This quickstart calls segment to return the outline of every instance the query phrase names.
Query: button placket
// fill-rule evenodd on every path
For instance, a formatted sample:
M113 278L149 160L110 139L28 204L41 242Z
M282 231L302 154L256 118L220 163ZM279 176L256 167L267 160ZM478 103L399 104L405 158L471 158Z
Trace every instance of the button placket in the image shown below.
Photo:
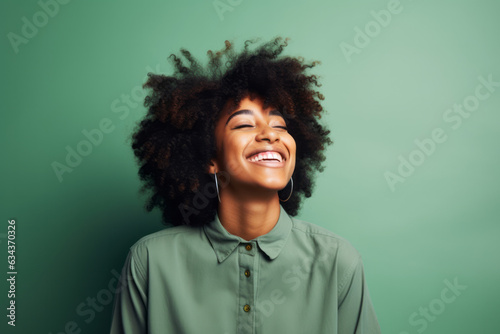
M253 275L257 252L256 245L252 242L240 244L238 253L239 257L239 306L240 304L238 315L238 334L253 334L255 317L254 313L254 302L255 288L254 275Z

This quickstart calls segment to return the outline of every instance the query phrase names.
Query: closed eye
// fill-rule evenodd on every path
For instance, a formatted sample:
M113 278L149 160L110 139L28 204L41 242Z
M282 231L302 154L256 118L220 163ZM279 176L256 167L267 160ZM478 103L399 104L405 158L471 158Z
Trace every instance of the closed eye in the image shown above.
M237 129L245 127L252 127L252 125L244 124L245 125L241 125L234 128L235 129Z
M251 125L245 124L243 125L237 126L233 129L237 129L247 127L254 127ZM287 130L287 127L285 126L275 126L276 128L280 128L286 130Z

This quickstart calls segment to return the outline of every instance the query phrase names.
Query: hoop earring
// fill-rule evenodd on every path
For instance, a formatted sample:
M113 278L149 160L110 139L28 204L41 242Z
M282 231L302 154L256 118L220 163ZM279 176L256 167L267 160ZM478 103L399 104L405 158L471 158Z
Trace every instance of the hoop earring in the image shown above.
M219 190L217 178L217 174L216 171L214 175L215 181L217 194L219 202L221 202L219 194Z
M291 196L293 192L293 178L290 179L291 183L291 190L289 195L287 199L285 200L278 199L283 202L284 202L288 201Z

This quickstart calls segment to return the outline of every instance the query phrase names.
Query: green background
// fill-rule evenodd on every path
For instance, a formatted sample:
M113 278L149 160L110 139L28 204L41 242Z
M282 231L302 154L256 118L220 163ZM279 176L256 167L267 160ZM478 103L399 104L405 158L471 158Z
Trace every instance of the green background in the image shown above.
M171 74L167 56L184 47L205 62L207 50L221 49L226 39L234 41L239 50L246 39L260 37L265 41L279 35L291 38L285 54L323 62L310 73L320 74L327 122L335 142L328 150L325 172L319 175L313 197L306 200L298 218L318 224L350 240L363 256L367 281L383 333L498 333L500 304L499 154L500 87L496 87L455 130L443 117L448 109L471 100L481 76L500 82L500 4L496 1L459 1L401 0L399 11L377 32L372 13L387 9L389 1L308 1L220 0L229 7L220 16L212 1L74 1L59 5L59 10L43 24L42 7L36 1L1 1L1 150L1 219L0 240L2 277L7 277L7 219L16 219L17 264L16 327L6 326L7 286L5 278L0 282L1 333L64 333L68 322L74 321L82 333L107 333L110 326L112 303L99 304L92 320L77 313L77 307L106 289L115 271L120 271L130 245L144 235L163 228L158 210L148 214L143 208L145 198L137 194L140 184L128 137L136 121L144 115L140 87L149 71ZM67 145L73 149L85 138L81 131L96 129L103 118L111 120L113 128L71 172L63 174L61 182L52 168L53 161L65 164ZM416 141L430 137L435 128L441 128L447 137L414 171L391 189L384 173L397 173L401 158L418 157ZM22 36L23 18L41 23L37 33L15 49L8 36L10 32ZM356 27L362 30L372 28L369 42L347 58L340 43L355 45ZM440 302L445 279L467 287L449 304ZM417 312L430 306L437 313L427 320ZM410 315L416 312L419 325L410 323Z

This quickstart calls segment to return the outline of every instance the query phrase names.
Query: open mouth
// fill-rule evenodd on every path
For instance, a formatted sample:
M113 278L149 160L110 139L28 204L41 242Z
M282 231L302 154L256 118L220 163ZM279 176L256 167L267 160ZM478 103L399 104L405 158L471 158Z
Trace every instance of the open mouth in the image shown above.
M272 151L268 151L264 152L262 152L252 155L246 159L252 162L278 162L280 163L286 160L280 153Z

